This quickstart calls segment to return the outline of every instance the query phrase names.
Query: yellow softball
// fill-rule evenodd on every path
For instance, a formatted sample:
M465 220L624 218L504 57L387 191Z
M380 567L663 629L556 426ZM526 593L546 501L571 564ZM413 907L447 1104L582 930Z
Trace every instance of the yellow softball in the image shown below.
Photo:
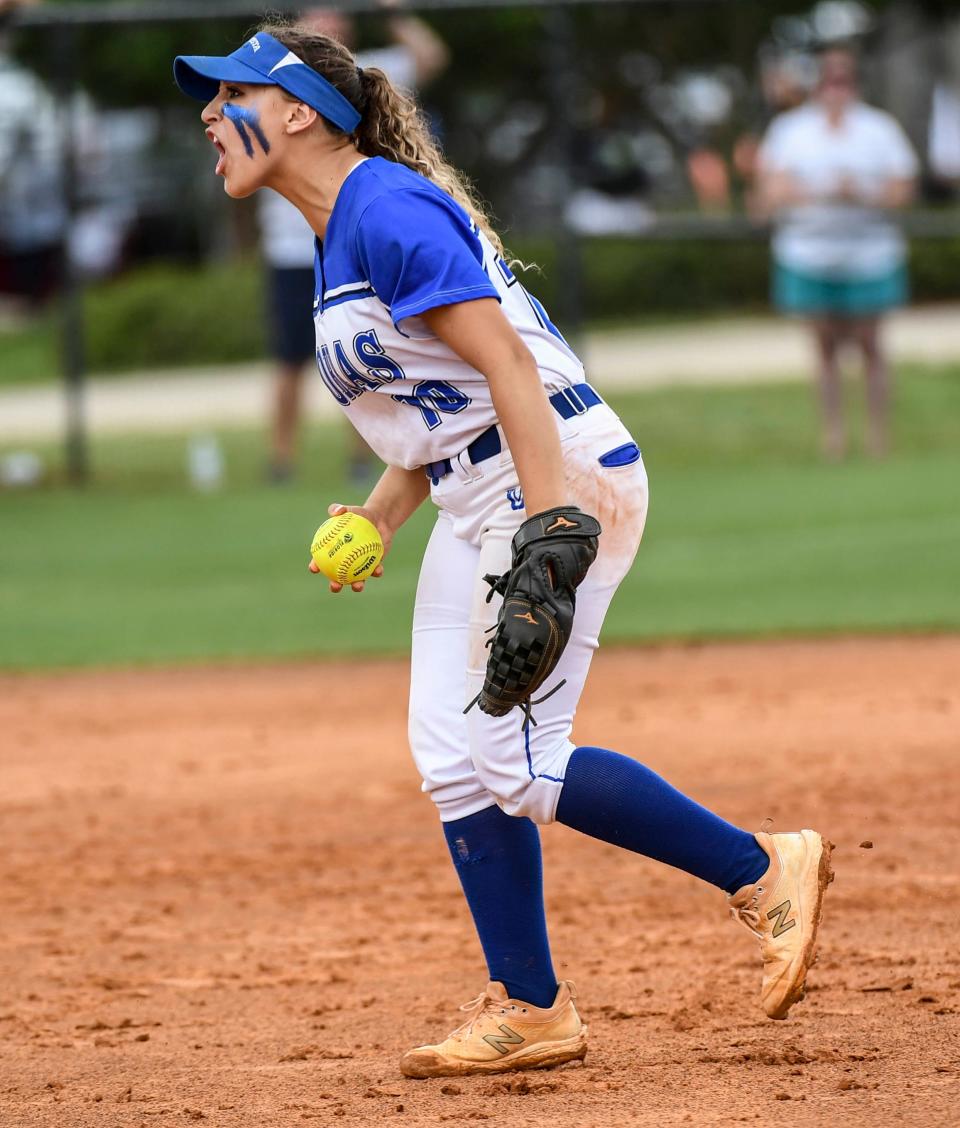
M322 572L328 579L344 585L364 580L372 574L383 558L384 548L380 534L374 524L359 514L348 512L330 518L319 527L313 538L310 548L312 558Z

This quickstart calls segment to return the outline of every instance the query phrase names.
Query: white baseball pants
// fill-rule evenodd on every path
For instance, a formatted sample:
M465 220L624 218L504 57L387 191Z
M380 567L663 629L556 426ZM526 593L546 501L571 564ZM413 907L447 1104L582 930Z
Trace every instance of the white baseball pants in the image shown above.
M512 537L526 516L509 450L474 466L465 453L452 460L454 470L433 486L432 497L440 511L423 560L414 610L409 735L415 763L443 821L459 819L496 804L511 815L524 815L541 824L553 822L568 759L575 746L570 739L574 716L609 603L634 559L643 530L648 504L647 478L641 457L629 462L631 437L609 406L601 404L570 420L558 420L571 503L598 518L602 528L597 559L578 590L572 636L553 675L542 686L543 694L564 678L564 687L533 711L537 724L522 728L523 713L517 708L499 719L474 708L465 716L462 711L482 687L487 655L487 629L495 623L501 596L485 601L490 588L482 577L509 569ZM603 465L600 458L626 446L626 452L605 461L621 461L621 465Z

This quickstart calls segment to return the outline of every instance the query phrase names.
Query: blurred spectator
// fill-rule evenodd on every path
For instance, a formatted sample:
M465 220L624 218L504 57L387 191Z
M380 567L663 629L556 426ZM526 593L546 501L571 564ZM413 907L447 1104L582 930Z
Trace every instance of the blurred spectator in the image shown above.
M655 216L646 199L651 186L637 144L630 117L610 93L596 91L593 100L593 111L588 125L576 131L577 163L575 173L575 185L566 203L565 217L572 229L584 235L633 234L646 230L654 223Z
M13 135L9 162L0 171L0 262L4 267L0 288L16 295L32 306L40 306L55 290L60 280L67 218L56 159L40 150L35 133L28 128L21 128Z
M690 152L687 158L687 173L700 209L707 212L720 213L728 213L730 206L730 184L727 164L720 152L710 147L702 146Z
M771 50L767 47L761 48L760 63L760 90L762 101L755 111L750 128L736 139L733 149L733 166L742 184L745 209L750 216L762 218L762 204L757 200L756 185L759 169L759 158L761 138L773 117L798 107L807 99L816 81L815 62L809 54L793 51Z
M17 8L24 8L39 3L39 0L0 0L0 22L4 17L12 15Z
M911 201L918 162L903 130L891 116L858 100L856 59L850 50L834 47L822 54L818 87L809 102L774 119L760 149L760 196L776 224L773 242L773 298L780 311L810 318L816 339L823 424L822 439L826 457L841 458L847 450L838 352L845 339L854 341L863 355L868 410L867 444L873 455L882 455L887 447L888 371L879 333L879 320L887 310L903 303L907 297L906 243L890 213Z
M946 184L960 184L960 88L941 81L934 87L928 135L928 155L930 170L934 177Z
M314 280L314 234L298 209L276 193L264 189L258 196L262 248L268 271L269 308L269 337L276 366L271 426L269 478L279 484L289 479L293 471L302 398L303 377L306 364L315 362L315 338L313 318ZM394 84L412 90L427 83L449 65L449 49L428 25L416 17L392 12L387 21L392 46L355 53L360 68L376 67L382 69ZM302 19L320 33L352 46L356 32L352 17L331 9L312 9ZM350 477L357 482L364 482L374 472L374 456L355 430L351 427ZM381 0L381 8L396 8L390 0Z
M680 145L686 151L685 164L688 181L701 211L714 214L727 214L731 205L730 176L726 156L731 139L728 135L734 116L736 94L743 80L732 68L720 67L713 70L699 69L682 71L671 84L670 94L672 131Z
M156 149L160 116L154 109L99 109L86 91L76 89L69 101L13 55L1 22L5 9L0 8L0 193L0 292L8 292L36 307L55 293L68 263L82 278L99 278L114 273L120 266L130 233L151 207L155 213L171 203L171 185L158 177ZM70 144L72 201L67 199L66 166ZM166 249L171 244L168 227Z

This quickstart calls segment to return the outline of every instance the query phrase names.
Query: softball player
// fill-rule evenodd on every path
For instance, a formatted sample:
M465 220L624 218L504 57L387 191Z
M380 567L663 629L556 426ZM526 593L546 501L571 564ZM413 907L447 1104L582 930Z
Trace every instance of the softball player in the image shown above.
M486 1073L554 1065L585 1056L587 1031L577 1012L572 984L555 978L545 924L538 825L555 821L694 874L728 893L731 911L759 940L763 959L762 1002L767 1014L780 1019L802 995L830 871L830 845L813 831L752 835L711 814L632 758L570 741L572 721L608 604L637 552L647 510L647 481L638 446L585 378L582 365L537 301L512 272L495 233L461 177L443 160L413 103L375 69L361 70L343 45L304 28L268 25L228 57L178 57L174 78L185 93L207 103L201 115L229 196L242 197L268 185L299 207L317 235L315 317L320 378L387 468L360 511L376 523L387 546L393 534L429 495L439 513L423 559L414 612L409 730L414 759L439 815L488 966L490 983L468 1009L469 1019L443 1041L404 1053L400 1069L411 1078ZM536 709L536 725L521 726L518 710L501 717L463 707L480 692L486 663L485 634L498 615L483 575L510 571L512 536L527 516L573 505L596 517L602 526L597 559L579 588L572 636L554 673L562 686Z

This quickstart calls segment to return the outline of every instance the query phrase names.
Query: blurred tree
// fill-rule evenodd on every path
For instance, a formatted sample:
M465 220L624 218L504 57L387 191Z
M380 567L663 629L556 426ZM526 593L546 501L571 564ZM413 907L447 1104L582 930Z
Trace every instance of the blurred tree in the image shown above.
M103 26L78 26L73 30L78 82L103 106L161 105L183 101L172 79L172 60L179 52L220 54L233 50L247 29L247 24L233 19L156 24L122 24ZM49 78L54 64L54 39L58 32L48 28L26 28L18 30L14 39L14 55L43 76ZM82 7L86 0L58 0Z
M812 0L766 0L759 4L671 2L632 4L627 0L623 4L579 5L574 15L578 43L588 43L590 56L611 70L624 50L645 50L671 68L726 63L752 69L755 50L779 15L801 15L811 8ZM223 53L233 48L256 21L211 19L206 21L141 25L128 24L78 30L78 45L82 50L82 83L104 105L157 104L179 100L170 73L170 62L177 53ZM456 62L443 85L462 89L461 82L480 82L487 88L502 82L524 86L541 65L544 42L542 12L536 8L495 8L482 12L482 1L475 10L431 10L427 15L452 47ZM30 29L17 33L17 56L43 73L48 69L49 30ZM363 42L383 36L380 17L371 14L360 20ZM953 0L921 0L929 8L947 7ZM483 50L477 51L478 24L482 24ZM873 7L882 7L894 0L874 0ZM80 7L88 0L60 0Z
M778 25L808 16L817 0L787 0L630 3L578 4L571 11L576 70L558 79L570 89L569 107L573 130L583 137L595 127L601 106L617 107L612 131L645 136L648 151L637 160L661 158L672 171L649 176L660 196L674 203L691 200L686 168L690 153L719 153L728 165L737 139L748 124L755 130L764 125L756 79L758 50ZM488 8L479 0L475 9L431 10L424 15L451 48L453 65L430 89L428 109L450 157L479 183L508 227L540 213L558 155L548 112L553 54L545 28L552 14L542 7ZM102 107L152 106L164 110L164 139L182 144L181 122L196 120L196 108L181 97L172 80L171 62L176 53L226 53L240 43L255 21L212 19L177 23L80 28L74 30L79 81ZM55 65L51 30L22 29L13 36L14 50L21 60L49 78ZM693 121L686 105L703 76L727 90L731 111L713 122ZM375 46L386 39L382 16L372 12L360 17L360 46ZM912 0L933 21L957 6L958 0ZM862 0L876 13L911 5L909 0ZM86 0L60 0L80 6Z

